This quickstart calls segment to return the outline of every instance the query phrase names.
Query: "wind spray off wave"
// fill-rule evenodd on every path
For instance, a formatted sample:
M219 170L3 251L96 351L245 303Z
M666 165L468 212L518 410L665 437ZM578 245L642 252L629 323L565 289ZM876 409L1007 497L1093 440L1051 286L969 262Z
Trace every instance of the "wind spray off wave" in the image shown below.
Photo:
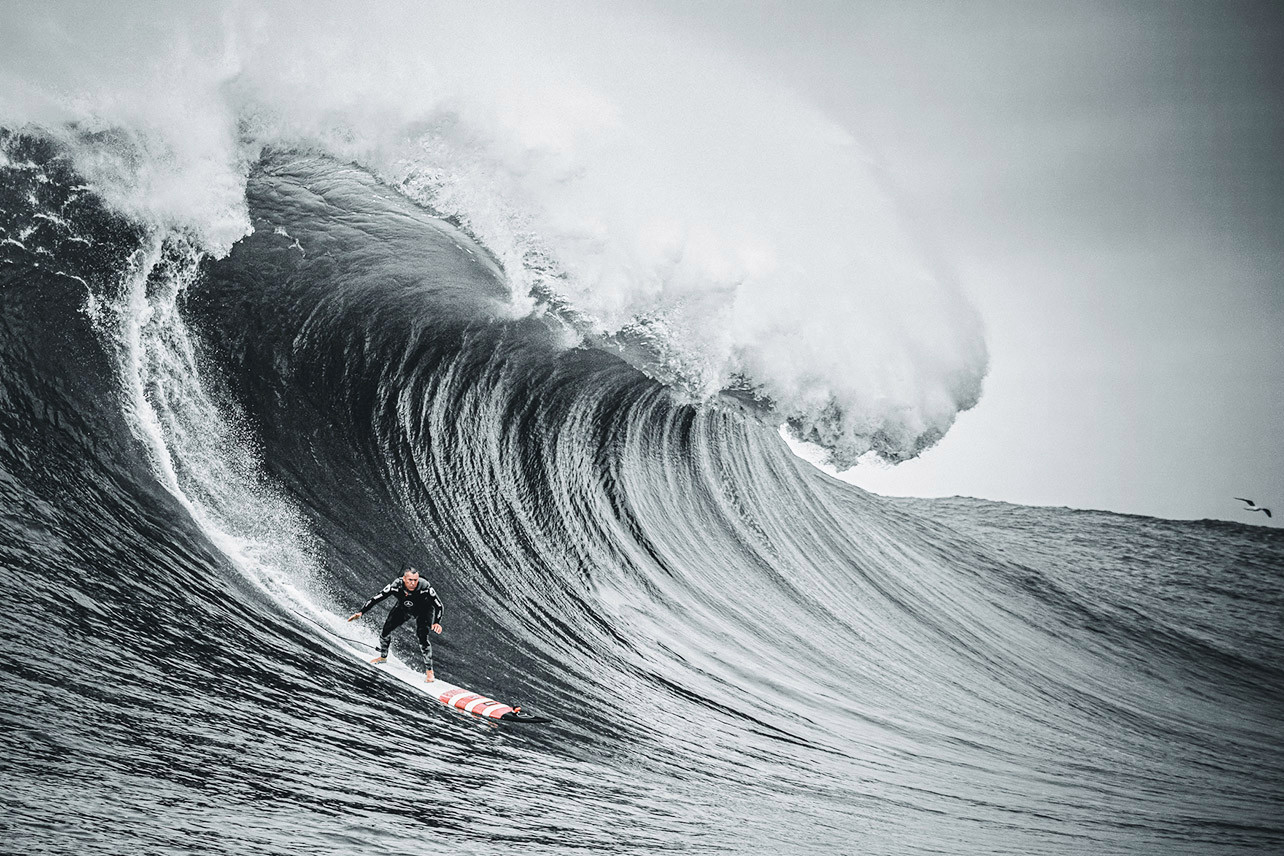
M958 413L978 401L987 358L979 319L946 275L932 269L899 223L871 164L852 135L786 89L719 49L624 13L571 7L552 15L515 6L469 12L418 5L357 12L338 5L304 19L271 5L203 10L159 20L146 13L86 12L72 16L33 6L7 38L14 53L0 117L10 127L34 121L68 142L78 168L117 210L161 228L179 228L217 256L250 230L243 191L249 168L264 145L313 148L362 164L391 186L459 223L499 260L509 284L512 314L550 313L565 324L567 340L604 343L650 374L700 401L727 389L770 409L767 418L826 448L841 468L871 449L890 461L912 457L943 436Z

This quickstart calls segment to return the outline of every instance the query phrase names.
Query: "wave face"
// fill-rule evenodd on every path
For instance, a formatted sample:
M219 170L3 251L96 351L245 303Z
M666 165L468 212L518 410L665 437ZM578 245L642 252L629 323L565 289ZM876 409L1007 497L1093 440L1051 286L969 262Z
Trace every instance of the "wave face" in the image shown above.
M832 479L791 455L753 396L693 397L680 381L662 382L649 344L580 327L573 311L513 312L511 268L472 233L369 170L289 148L264 151L244 183L251 232L220 255L193 231L130 214L85 183L75 146L93 143L84 131L5 136L0 231L0 569L5 613L0 771L10 783L5 835L27 853L130 849L157 852L418 851L441 844L462 852L726 852L754 844L779 852L1252 853L1284 846L1284 667L1280 611L1284 542L1277 531L1220 522L1181 522L980 502L884 500ZM405 559L419 563L447 603L436 668L449 680L546 713L555 721L535 731L498 728L449 712L344 655L334 633L374 642L373 629L341 621ZM417 665L412 635L403 631L393 654Z
M503 269L511 314L552 313L565 321L564 335L593 343L607 341L642 371L699 401L729 390L763 407L845 469L866 453L899 462L932 446L979 397L988 359L978 314L905 224L872 159L851 135L795 94L722 50L627 12L574 3L550 11L517 4L466 11L442 3L384 4L378 11L322 2L310 17L273 4L207 4L159 17L144 10L28 8L4 32L0 127L38 126L62 141L75 167L111 208L152 227L181 230L198 247L220 257L252 228L245 186L263 147L321 151L354 163L460 226L486 246Z

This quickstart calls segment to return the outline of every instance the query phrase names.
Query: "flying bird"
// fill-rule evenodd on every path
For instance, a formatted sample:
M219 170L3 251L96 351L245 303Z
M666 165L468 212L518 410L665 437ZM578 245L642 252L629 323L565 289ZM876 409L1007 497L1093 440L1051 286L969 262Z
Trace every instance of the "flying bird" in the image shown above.
M1263 512L1269 519L1273 516L1270 509L1256 505L1256 503L1252 500L1239 497L1234 498L1247 504L1245 510L1257 512L1256 511Z

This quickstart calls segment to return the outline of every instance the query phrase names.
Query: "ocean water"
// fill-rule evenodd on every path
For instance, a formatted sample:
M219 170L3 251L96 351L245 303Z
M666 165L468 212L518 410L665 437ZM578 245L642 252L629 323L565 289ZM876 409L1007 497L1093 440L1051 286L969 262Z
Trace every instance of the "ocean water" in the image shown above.
M718 395L693 395L659 339L586 325L570 300L514 312L510 268L469 229L368 169L308 149L265 148L247 169L244 204L253 230L220 254L187 228L164 228L109 204L82 173L65 134L4 132L0 180L0 718L1 849L21 854L342 852L723 853L753 848L776 853L1265 853L1284 848L1284 536L1277 530L1217 521L1175 521L968 500L887 500L831 478L789 453L771 400L731 383ZM435 661L439 676L551 718L544 726L495 725L445 708L350 656L349 644L373 645L381 615L342 621L406 561L416 562L447 605ZM393 656L418 669L412 632L396 637Z

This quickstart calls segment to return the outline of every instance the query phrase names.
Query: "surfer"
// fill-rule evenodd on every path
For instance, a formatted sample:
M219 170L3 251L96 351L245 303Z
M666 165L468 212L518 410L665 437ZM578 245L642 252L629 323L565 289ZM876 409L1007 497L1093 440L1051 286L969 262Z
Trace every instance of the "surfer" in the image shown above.
M429 627L434 632L439 634L443 631L439 623L445 608L430 583L422 583L416 568L406 564L403 568L402 576L390 583L370 599L355 613L349 617L348 622L356 620L377 603L391 596L396 598L396 603L390 610L383 626L380 637L380 654L370 662L377 664L386 663L391 641L391 635L394 630L413 616L416 620L417 637L424 659L427 683L434 681L432 649L428 634Z

